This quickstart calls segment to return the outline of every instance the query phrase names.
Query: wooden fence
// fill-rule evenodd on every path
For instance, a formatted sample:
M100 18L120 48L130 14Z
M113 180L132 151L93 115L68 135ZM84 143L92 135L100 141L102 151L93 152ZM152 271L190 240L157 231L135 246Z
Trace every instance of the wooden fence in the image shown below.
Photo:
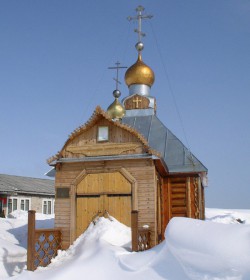
M35 211L31 209L28 213L28 231L27 254L27 270L33 271L37 269L38 266L47 266L51 261L51 259L57 255L57 251L61 248L62 237L61 230L56 228L52 229L35 229ZM132 211L131 216L132 245L132 251L143 251L151 248L150 241L150 229L146 228L138 228L138 211Z
M35 211L31 210L28 213L28 231L27 254L27 270L34 271L39 266L47 266L51 261L51 259L57 255L57 251L62 248L61 247L62 234L60 229L35 229Z
M131 221L132 239L132 251L136 251L136 252L140 251L144 251L151 248L150 241L150 229L148 228L138 228L138 211L132 211L131 216Z

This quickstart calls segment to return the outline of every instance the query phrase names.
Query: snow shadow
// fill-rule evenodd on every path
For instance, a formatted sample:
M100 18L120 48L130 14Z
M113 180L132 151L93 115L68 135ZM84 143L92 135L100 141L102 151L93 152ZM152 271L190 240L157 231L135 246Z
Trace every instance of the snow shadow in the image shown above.
M4 252L2 256L3 263L3 267L4 267L6 272L10 277L15 275L21 271L23 271L23 270L26 265L26 255L21 255L17 253L16 255L11 254L8 250L7 248L2 248L2 249Z
M27 249L28 228L28 226L26 223L25 225L7 230L10 234L11 234L16 238L18 242L16 245L17 245L26 249ZM43 220L36 220L36 229L40 229L44 228L45 229L50 228L54 228L54 219L52 218L53 219Z

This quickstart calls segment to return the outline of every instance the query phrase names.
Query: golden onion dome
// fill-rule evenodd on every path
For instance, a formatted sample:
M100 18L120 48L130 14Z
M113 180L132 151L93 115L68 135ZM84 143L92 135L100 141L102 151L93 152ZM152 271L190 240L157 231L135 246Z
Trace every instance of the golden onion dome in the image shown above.
M155 78L153 70L142 61L142 58L140 53L135 64L132 65L126 72L125 77L125 81L128 87L129 86L135 84L144 84L149 86L150 87L153 85Z
M125 114L125 109L119 101L118 98L120 96L120 92L117 90L116 89L113 93L113 94L115 98L114 102L108 107L107 112L109 116L113 119L122 119L122 118Z

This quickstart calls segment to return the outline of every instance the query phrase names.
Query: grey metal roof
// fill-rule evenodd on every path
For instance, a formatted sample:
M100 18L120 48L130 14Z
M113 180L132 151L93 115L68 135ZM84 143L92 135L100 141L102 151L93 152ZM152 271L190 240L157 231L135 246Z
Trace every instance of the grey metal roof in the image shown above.
M124 117L121 122L134 128L146 138L151 148L157 151L161 154L162 158L167 166L170 173L184 172L207 172L207 168L194 156L174 134L154 115L147 116L140 116Z
M0 174L0 193L11 193L15 192L16 193L29 194L50 195L54 195L55 193L54 184L54 180L44 179L32 178L28 177L16 176L12 175Z

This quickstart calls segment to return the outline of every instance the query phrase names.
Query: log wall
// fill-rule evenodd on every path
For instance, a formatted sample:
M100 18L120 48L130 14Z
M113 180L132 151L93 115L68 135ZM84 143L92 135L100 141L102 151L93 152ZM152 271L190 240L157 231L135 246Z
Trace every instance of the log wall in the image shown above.
M163 179L162 190L162 234L164 235L165 230L167 225L171 218L176 217L188 217L198 219L204 219L205 215L204 193L204 189L201 184L200 178L196 175L191 175L183 176L183 174L178 175L170 176Z

